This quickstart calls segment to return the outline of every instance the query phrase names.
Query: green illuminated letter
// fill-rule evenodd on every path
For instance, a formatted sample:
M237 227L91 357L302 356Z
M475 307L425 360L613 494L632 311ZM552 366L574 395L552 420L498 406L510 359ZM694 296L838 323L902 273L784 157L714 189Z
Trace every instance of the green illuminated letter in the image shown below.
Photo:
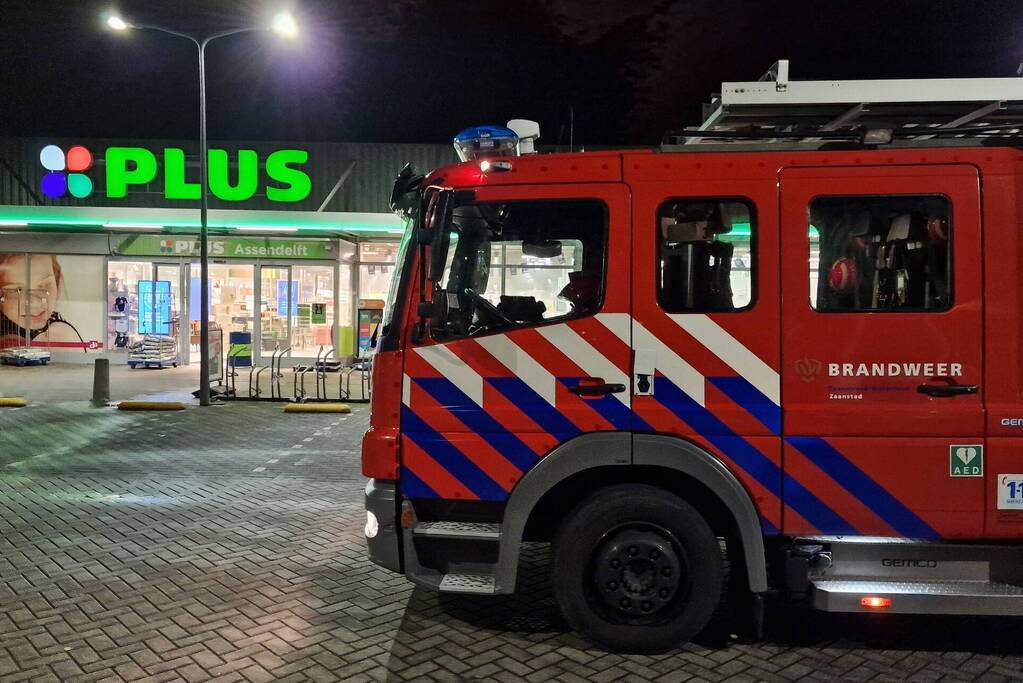
M128 185L141 185L150 182L155 178L157 171L157 162L154 154L147 149L135 147L108 147L105 154L106 164L106 191L107 197L118 198L126 196ZM129 169L129 162L134 166Z
M231 186L229 179L229 169L228 154L225 150L217 149L209 149L209 188L216 197L226 201L243 201L249 199L256 192L258 181L258 154L252 150L238 150L238 168L237 185Z
M165 197L169 199L200 199L200 183L188 183L185 179L185 155L183 150L179 148L165 148L164 153L164 169Z
M289 164L305 164L308 159L308 152L301 150L280 150L271 154L266 161L266 172L270 179L279 183L286 185L286 187L267 187L266 195L269 200L280 202L295 202L303 200L311 193L311 181L308 175L303 171L290 167Z

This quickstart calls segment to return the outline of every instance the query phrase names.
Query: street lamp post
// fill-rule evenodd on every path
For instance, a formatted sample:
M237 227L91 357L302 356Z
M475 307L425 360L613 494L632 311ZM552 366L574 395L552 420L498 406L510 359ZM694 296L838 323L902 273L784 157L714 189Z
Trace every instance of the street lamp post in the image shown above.
M200 215L200 373L199 399L201 407L210 405L209 322L208 239L208 159L205 51L208 44L214 40L241 33L269 30L289 38L297 35L297 26L290 13L279 13L274 17L270 27L248 27L228 30L205 37L198 37L152 25L137 25L129 23L117 15L106 16L106 24L111 30L124 31L131 29L157 31L192 41L198 49L199 84L199 108L200 112L199 131Z

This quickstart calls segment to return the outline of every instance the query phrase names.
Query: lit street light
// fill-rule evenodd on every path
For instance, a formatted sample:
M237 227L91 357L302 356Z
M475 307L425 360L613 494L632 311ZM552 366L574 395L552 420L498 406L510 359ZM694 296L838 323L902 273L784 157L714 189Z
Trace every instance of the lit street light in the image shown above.
M204 37L197 37L157 26L132 24L113 13L106 15L105 25L113 31L142 30L153 30L189 40L198 47L199 69L199 92L200 124L199 156L200 162L200 374L199 401L202 406L210 406L209 321L208 242L208 148L207 143L205 53L206 46L214 40L239 33L257 31L270 31L287 38L294 38L298 32L297 24L290 13L282 12L274 16L270 26L232 29Z
M274 16L271 26L271 30L283 36L290 38L295 37L298 32L298 27L292 15L287 12L281 12Z
M108 27L114 30L125 30L129 28L129 25L125 22L119 16L112 15L107 18L107 22Z

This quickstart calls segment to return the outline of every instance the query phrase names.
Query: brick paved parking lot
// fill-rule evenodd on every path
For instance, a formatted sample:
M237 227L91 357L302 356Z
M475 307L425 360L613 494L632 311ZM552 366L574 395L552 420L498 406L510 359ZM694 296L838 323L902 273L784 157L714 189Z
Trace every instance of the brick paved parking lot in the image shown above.
M596 651L569 632L558 615L545 573L545 546L526 552L519 594L494 598L437 596L373 566L364 558L362 492L357 447L369 410L358 405L352 415L283 415L280 405L240 403L173 413L130 413L88 408L82 402L0 411L0 681L149 681L519 680L1023 680L1023 623L1007 619L855 618L771 611L765 641L719 648L697 643L662 656L622 656Z

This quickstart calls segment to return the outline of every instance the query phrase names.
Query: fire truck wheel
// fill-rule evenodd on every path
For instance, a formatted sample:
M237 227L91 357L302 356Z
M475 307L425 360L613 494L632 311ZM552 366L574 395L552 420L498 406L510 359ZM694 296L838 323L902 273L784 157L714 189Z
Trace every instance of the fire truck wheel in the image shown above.
M714 614L722 592L723 572L720 547L709 525L693 507L676 495L650 485L625 484L603 488L582 501L562 523L554 540L552 570L555 597L566 620L582 637L611 650L630 652L662 652L682 645L704 628Z

